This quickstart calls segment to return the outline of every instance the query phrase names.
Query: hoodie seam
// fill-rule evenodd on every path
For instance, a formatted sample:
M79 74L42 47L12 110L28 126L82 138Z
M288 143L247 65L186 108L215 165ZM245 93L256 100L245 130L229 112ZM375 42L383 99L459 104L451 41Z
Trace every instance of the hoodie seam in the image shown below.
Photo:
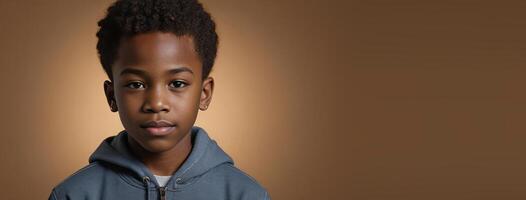
M177 186L176 185L173 189L171 188L167 189L171 191L178 192L176 191L192 190L193 188L192 186L197 184L199 183L208 176L212 175L213 174L213 170L226 163L223 163L210 168L199 175L192 177L188 177L197 179L195 181L191 181L190 183ZM206 143L205 151L204 152L206 153L201 154L188 168L183 171L179 177L184 177L184 173L185 175L198 161L202 161L203 156L204 157L211 147L213 147L214 142L215 141L211 140L210 141Z
M186 185L182 185L173 189L166 189L173 192L191 191L195 189L195 187L193 187L206 179L210 176L213 176L216 172L217 174L217 168L225 164L221 164L211 168L202 174L198 176L196 176L196 180ZM230 165L228 164L227 164L225 165Z
M249 178L252 182L253 183L258 184L256 185L260 185L255 178L254 178L241 170L236 167L232 165L227 165L235 171L237 171L237 172L242 174Z
M56 191L54 188L52 191L52 199L55 200L60 200L57 198Z
M68 178L71 177L72 177L89 169L99 164L95 162L93 163L91 163L84 167L79 170L68 177Z
M65 178L65 179L55 186L55 188L58 187L73 177L95 166L98 163L91 163L78 170L72 174Z
M140 190L144 190L144 185L136 183L132 181L130 181L132 180L127 178L130 177L126 175L125 172L108 167L106 165L99 163L98 162L100 161L96 161L93 163L97 163L102 166L105 170L109 170L111 174L112 173L115 174L123 181L129 185L135 188Z
M205 156L206 153L210 145L210 143L209 141L206 145L205 150L205 152L201 154L198 158L194 160L190 166L181 173L180 177L184 177L185 174L199 161L200 161L203 156Z
M202 160L202 159L206 154L210 147L212 142L210 141L208 142L207 142L203 153L192 162L189 167L184 170L178 177L182 178L183 179L187 179L183 176L188 172L189 172L196 163ZM179 187L176 186L172 188L167 189L175 192L180 191L182 191L186 189L191 189L191 186L196 184L200 182L203 176L209 171L213 169L214 168L210 169L205 172L197 177L197 180L194 181L190 183L184 185L180 185Z
M133 181L131 180L135 180L133 178L121 173L118 173L118 175L124 182L133 187L138 189L143 190L146 188L144 185L136 183ZM153 188L148 186L149 191L156 190L156 189L154 186Z
M179 187L175 187L174 189L168 188L167 189L168 191L177 192L187 191L190 190L190 191L193 190L195 185L198 184L204 180L207 176L211 174L210 172L211 172L213 168L210 170L209 170L201 175L195 177L195 180L190 183L183 185L179 185Z
M249 178L252 182L254 184L258 186L263 190L264 194L263 200L269 200L268 195L268 191L254 178L240 169L232 165L227 165L235 171L244 175Z

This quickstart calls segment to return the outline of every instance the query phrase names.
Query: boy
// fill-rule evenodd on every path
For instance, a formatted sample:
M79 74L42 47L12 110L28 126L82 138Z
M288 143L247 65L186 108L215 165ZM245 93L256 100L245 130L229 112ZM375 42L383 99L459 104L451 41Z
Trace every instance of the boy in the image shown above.
M253 179L235 167L231 158L212 140L208 136L204 129L193 126L199 109L205 111L211 101L214 84L214 79L209 77L217 51L218 38L215 29L215 23L197 0L119 0L108 8L107 16L98 23L100 29L97 34L98 40L97 48L101 63L110 80L104 81L104 89L111 112L117 112L125 129L115 136L105 139L89 159L90 164L70 176L53 189L49 198L54 200L137 199L190 199L194 200L215 199L270 199L266 191Z

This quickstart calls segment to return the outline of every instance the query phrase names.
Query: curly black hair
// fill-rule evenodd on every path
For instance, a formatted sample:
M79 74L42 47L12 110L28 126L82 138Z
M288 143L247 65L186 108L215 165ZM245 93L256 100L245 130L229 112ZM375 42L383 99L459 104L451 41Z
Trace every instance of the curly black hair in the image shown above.
M113 80L111 68L116 58L119 44L122 38L129 37L139 34L158 31L163 32L171 32L178 36L187 35L193 37L195 48L200 58L202 65L202 74L203 80L209 75L212 69L217 52L218 38L215 28L216 26L209 13L205 11L201 3L196 0L117 0L108 8L106 17L102 19L98 22L99 30L96 35L98 38L97 49L101 64L109 78Z

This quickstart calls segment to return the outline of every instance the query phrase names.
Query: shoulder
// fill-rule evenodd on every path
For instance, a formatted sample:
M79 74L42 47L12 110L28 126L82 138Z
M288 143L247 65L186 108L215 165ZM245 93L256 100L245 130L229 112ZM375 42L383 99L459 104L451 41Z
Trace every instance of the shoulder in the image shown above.
M104 166L96 162L94 162L80 169L74 173L69 176L54 187L51 196L64 196L64 194L80 193L85 192L91 191L91 189L87 187L92 187L98 183L102 178L107 170Z
M264 187L254 178L238 168L231 164L224 164L214 168L213 172L210 174L213 178L218 179L225 184L226 187L232 190L231 193L237 193L242 196L251 197L253 198L241 198L244 199L270 199L268 193Z

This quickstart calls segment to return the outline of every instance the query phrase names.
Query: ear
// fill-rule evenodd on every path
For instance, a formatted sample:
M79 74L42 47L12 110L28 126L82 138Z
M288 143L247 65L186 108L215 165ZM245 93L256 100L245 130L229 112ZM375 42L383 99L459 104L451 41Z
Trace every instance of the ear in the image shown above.
M104 89L105 95L107 99L108 105L110 106L110 110L113 112L117 112L118 110L116 101L115 96L113 84L111 81L107 80L104 83Z
M199 109L203 111L207 110L209 105L210 105L212 97L214 86L214 80L212 77L208 77L203 81L202 86L202 88L200 100Z

